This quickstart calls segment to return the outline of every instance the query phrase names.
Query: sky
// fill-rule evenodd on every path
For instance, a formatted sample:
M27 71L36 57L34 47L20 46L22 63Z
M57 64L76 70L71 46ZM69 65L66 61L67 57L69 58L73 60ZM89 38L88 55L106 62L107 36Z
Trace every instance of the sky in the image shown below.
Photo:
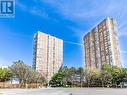
M15 17L13 18L0 18L0 65L8 66L12 65L14 61L21 60L23 60L25 64L32 65L33 63L33 38L34 34L38 31L44 32L61 39L64 41L64 48L63 52L64 56L63 60L63 64L68 66L71 67L71 66L78 67L83 66L84 62L83 47L83 37L85 33L89 31L100 22L107 17L112 17L116 20L117 24L117 30L119 42L121 61L123 66L127 68L127 61L126 63L127 53L127 11L126 13L127 7L127 0L16 0L15 5Z

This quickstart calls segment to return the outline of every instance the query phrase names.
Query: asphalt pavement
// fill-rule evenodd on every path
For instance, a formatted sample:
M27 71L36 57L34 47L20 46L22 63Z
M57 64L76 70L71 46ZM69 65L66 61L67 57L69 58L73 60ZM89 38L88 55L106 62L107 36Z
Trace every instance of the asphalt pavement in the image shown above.
M118 88L42 88L38 89L0 89L0 95L127 95L127 90L126 88L122 89Z

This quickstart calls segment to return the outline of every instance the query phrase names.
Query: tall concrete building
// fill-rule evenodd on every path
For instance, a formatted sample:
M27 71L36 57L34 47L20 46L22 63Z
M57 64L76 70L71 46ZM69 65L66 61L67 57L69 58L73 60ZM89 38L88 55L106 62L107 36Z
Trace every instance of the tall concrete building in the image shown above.
M33 63L34 68L44 76L47 80L47 81L51 80L52 76L59 70L62 64L63 58L63 42L62 40L47 34L40 32L39 32L35 34L34 37L34 65Z
M119 48L118 43L117 33L116 24L113 18L106 18L89 32L84 36L84 47L85 63L85 67L88 68L92 68L90 67L96 68L101 70L103 64L108 64L112 66L112 65L116 66L121 67L120 56Z

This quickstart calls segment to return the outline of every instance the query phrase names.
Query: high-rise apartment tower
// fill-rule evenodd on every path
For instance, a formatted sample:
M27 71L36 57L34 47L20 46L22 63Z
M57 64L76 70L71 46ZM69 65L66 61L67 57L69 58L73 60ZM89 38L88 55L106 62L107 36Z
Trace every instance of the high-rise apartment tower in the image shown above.
M113 18L106 18L89 32L84 36L84 47L85 63L85 67L88 68L92 68L90 67L96 68L100 70L101 70L103 64L108 64L112 66L112 65L115 66L121 67L120 56L119 48L118 43L117 33L116 24Z
M63 58L63 42L62 40L47 34L40 32L39 32L35 34L34 37L34 62L33 64L34 68L44 76L48 82L50 81L52 77L60 68L62 64Z

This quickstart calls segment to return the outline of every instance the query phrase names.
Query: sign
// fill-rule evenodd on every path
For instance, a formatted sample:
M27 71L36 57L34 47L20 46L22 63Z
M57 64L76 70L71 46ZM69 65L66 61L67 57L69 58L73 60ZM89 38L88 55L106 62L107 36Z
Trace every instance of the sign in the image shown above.
M15 1L13 0L0 0L0 19L1 17L4 18L8 18L16 16L15 15Z

